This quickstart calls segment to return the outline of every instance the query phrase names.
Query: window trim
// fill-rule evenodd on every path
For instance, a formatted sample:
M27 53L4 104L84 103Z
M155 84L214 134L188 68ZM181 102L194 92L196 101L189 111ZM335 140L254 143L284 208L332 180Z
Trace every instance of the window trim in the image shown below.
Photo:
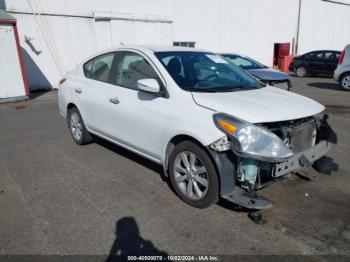
M83 64L83 71L85 78L91 80L110 84L111 82L111 73L113 70L114 65L117 57L116 51L109 51L111 52L104 53L94 57L90 59ZM92 61L97 59L101 57L110 54L114 54L114 56L112 62L111 67L109 71L108 79L107 81L97 80L99 79L94 79L90 77L87 76L86 70L85 66ZM93 62L92 66L93 66L95 62Z
M120 62L120 53L124 52L128 52L137 54L144 58L150 65L153 69L157 75L161 83L160 84L160 89L159 96L166 98L168 98L169 94L167 90L167 84L164 77L163 76L160 71L151 59L146 54L141 51L134 49L130 48L126 48L124 49L120 49L115 51L115 56L114 61L112 65L112 69L111 72L116 73L118 62ZM125 88L139 92L140 90L136 89L138 88L133 88L125 86L119 85L113 82L110 75L109 83L112 85L120 87ZM156 95L158 94L153 94Z

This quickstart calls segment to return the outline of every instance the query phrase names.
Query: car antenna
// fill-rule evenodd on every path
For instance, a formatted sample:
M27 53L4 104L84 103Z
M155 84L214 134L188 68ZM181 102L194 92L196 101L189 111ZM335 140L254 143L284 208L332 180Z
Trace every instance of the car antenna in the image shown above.
M124 43L122 42L119 43L121 44L119 45L124 46Z

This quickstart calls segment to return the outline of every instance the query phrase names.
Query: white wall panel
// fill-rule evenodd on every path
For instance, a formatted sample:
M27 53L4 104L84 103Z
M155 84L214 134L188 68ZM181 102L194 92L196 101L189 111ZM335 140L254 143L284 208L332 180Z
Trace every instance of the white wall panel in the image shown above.
M24 59L26 66L27 76L29 85L31 90L38 89L49 88L55 84L60 79L60 75L56 65L42 34L39 28L37 21L33 16L23 15L17 14L16 16L20 41L23 52Z
M297 15L297 1L283 0L266 0L262 1L252 0L238 1L240 0L208 1L181 1L174 1L172 8L174 20L174 40L179 41L184 40L195 41L197 47L222 52L236 52L248 55L268 65L272 65L273 47L273 43L284 42L291 42L296 33Z
M302 4L299 47L299 52L300 54L314 50L321 49L327 49L342 50L348 44L350 44L350 0L342 0L341 2L349 4L348 5L344 5L317 0L303 0Z
M50 83L55 86L61 77L61 71L69 70L84 57L122 42L126 44L167 44L171 45L173 41L185 41L196 42L196 47L221 52L235 52L248 55L271 67L274 43L283 42L292 42L296 36L299 0L180 0L59 0L5 0L7 9L17 12L39 12L49 14L39 17L30 15L14 13L18 20L21 41L22 45ZM319 0L302 0L302 6L299 45L299 51L304 52L315 49L341 49L350 39L348 27L350 23L350 6L332 4ZM159 20L163 17L166 22L154 22L128 21L124 19L105 21L93 21L94 14L108 14L114 18L123 17L133 17L141 20L145 18ZM32 44L43 52L38 55L24 42L24 35L33 38ZM31 79L30 85L34 89L35 80ZM350 2L350 0L340 0L344 2Z
M12 25L0 24L0 102L2 98L3 99L25 96L25 90L19 58L17 48L15 37L14 29Z

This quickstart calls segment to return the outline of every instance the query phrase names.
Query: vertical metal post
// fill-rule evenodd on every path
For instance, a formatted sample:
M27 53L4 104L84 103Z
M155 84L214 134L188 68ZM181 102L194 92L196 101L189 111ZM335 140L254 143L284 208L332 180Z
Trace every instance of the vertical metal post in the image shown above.
M295 52L293 53L297 54L298 52L299 42L299 38L300 24L301 8L301 4L302 0L299 0L298 14L297 27L296 41L295 44Z

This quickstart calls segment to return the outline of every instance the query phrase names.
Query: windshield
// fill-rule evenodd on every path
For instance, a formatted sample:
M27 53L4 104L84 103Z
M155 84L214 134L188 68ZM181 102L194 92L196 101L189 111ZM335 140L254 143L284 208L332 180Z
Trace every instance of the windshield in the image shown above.
M222 57L211 53L180 51L178 52L156 52L155 55L158 58L177 84L183 89L191 91L218 92L256 88L260 87L257 81L243 70L233 64L228 62Z
M242 68L245 70L254 69L262 69L267 68L267 67L256 61L250 58L237 55L227 54L223 54L222 56L229 61Z

